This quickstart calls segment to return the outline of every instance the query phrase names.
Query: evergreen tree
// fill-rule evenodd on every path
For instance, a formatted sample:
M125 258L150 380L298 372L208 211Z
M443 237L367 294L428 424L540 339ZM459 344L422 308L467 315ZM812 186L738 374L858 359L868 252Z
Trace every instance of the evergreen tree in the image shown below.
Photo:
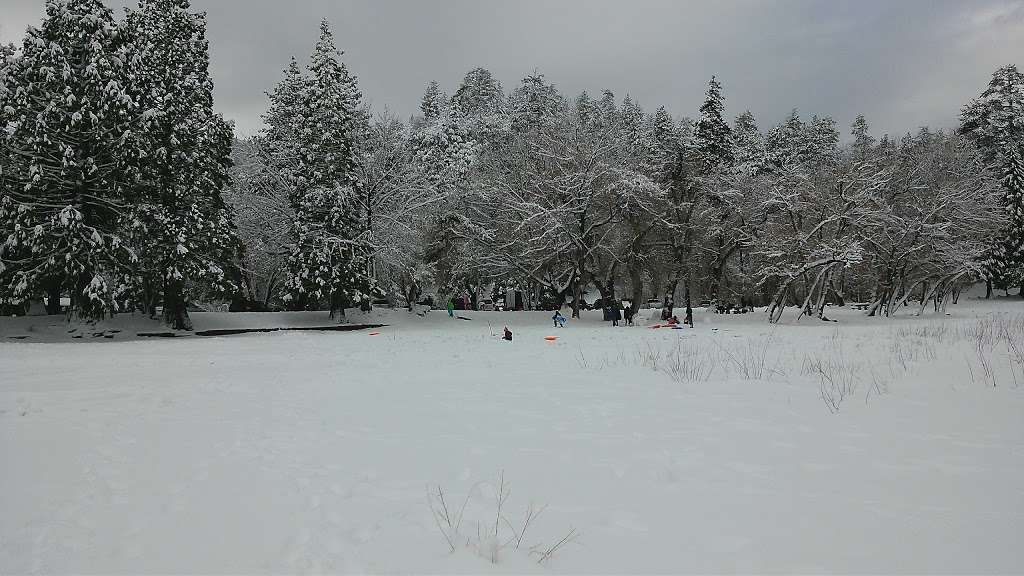
M437 81L431 81L428 85L422 98L420 108L425 120L429 121L433 120L439 116L443 108L446 106L447 98L440 89Z
M299 137L301 126L300 113L306 87L306 81L296 60L292 58L281 80L272 91L266 93L270 103L268 109L262 116L265 127L254 140L256 153L259 160L259 168L253 176L256 187L265 190L279 198L278 204L298 205L301 199L298 193L298 186L301 144Z
M1020 151L1024 144L1024 77L1013 64L999 68L993 75L988 86L979 97L967 105L962 111L960 131L974 142L988 163L1002 168L1004 198L1002 203L1010 213L1010 225L998 235L984 263L990 284L1005 288L1016 285L1021 286L1024 297L1024 283L1020 280L1024 273L1024 259L1020 255L1023 232L1019 215L1021 205L1018 173L1020 162Z
M996 286L1002 289L1019 288L1024 297L1024 161L1019 147L1013 147L1009 152L1002 178L1003 192L1003 206L1007 213L1009 223L997 243L990 260L986 262L987 267L992 273Z
M566 108L565 101L554 85L546 82L544 75L536 72L523 79L521 85L513 92L511 102L511 127L513 131L522 132L534 131L553 126L563 114Z
M84 318L99 318L114 311L119 280L135 264L135 255L124 246L116 226L140 177L138 165L142 147L138 139L146 119L132 95L129 84L139 63L129 50L122 29L115 23L111 11L99 0L48 0L42 26L29 28L20 53L4 67L0 125L6 128L0 137L0 156L10 159L0 192L0 230L5 236L0 243L0 301L15 304L45 291L59 297L61 284L70 296L73 313Z
M645 166L653 148L653 142L650 137L651 133L649 124L642 108L627 94L623 101L619 116L620 125L622 130L627 148L626 158L631 159L629 165ZM649 168L643 171L649 173Z
M128 11L127 24L133 36L133 44L142 48L140 63L136 70L136 86L140 105L151 113L151 120L143 138L148 148L142 168L142 178L129 223L134 246L143 264L137 275L138 298L149 312L158 297L163 301L163 319L172 329L192 329L187 310L188 289L198 284L224 294L231 286L224 269L234 256L236 245L230 214L220 194L228 182L233 129L213 108L213 85L209 73L209 53L204 14L191 12L188 0L141 0L137 11Z
M308 78L297 112L299 155L296 202L294 206L296 247L290 262L292 274L286 285L299 298L327 298L332 316L353 303L369 304L374 289L369 262L371 252L362 218L354 146L357 136L358 107L361 96L354 78L342 62L327 21L322 21L321 34L308 66Z
M592 125L598 123L601 116L601 112L598 103L592 99L586 91L582 91L576 98L574 104L576 116L583 125Z
M808 157L810 150L810 145L808 141L808 127L801 119L797 109L793 109L784 122L771 130L767 135L770 162L776 168L780 168L800 162Z
M664 106L660 106L654 114L652 122L652 135L654 150L654 180L664 183L675 165L682 150L682 146L680 134L677 124L667 111Z
M723 120L724 104L724 98L721 91L721 86L714 76L710 80L705 100L700 109L700 116L695 125L694 134L694 144L697 154L708 171L712 171L720 167L730 167L734 162L734 154L731 127Z
M422 126L413 134L413 150L417 162L435 187L451 191L455 189L468 172L476 151L476 143L472 138L457 100L451 100L444 104L433 119Z
M270 104L268 110L262 117L266 127L259 136L259 148L265 164L277 173L283 174L286 181L293 184L298 173L300 143L298 136L300 125L299 113L306 82L296 61L292 58L282 80L278 84L273 91L267 94Z
M597 108L602 119L606 126L615 124L618 120L618 113L614 93L606 89L602 91L602 97L597 103Z
M835 121L829 116L819 117L815 114L807 127L808 153L815 161L827 164L834 163L838 157L838 148L839 134Z
M987 162L996 162L1001 154L1008 155L1012 146L1019 146L1024 143L1024 75L1013 65L1007 65L994 72L988 86L979 97L967 105L962 111L960 131L972 139L982 152Z
M447 295L453 294L464 279L460 266L461 254L464 243L459 239L462 222L458 215L462 212L461 189L477 151L477 143L473 140L457 100L453 99L442 103L436 113L413 134L412 143L415 163L441 198L437 211L428 221L427 235L429 243L425 251L425 259L436 272L436 277L442 292Z
M465 116L471 118L476 118L495 111L499 106L504 96L500 82L495 79L490 71L484 68L478 67L467 73L455 94L454 99L458 101L458 105Z
M765 145L765 139L758 128L753 114L748 110L739 115L734 121L733 132L733 137L735 145L735 159L736 165L739 170L748 174L755 174L763 170L766 162L767 151Z
M859 161L863 161L867 159L871 149L875 143L875 139L870 135L867 121L863 114L859 114L855 119L851 127L851 135L855 138L852 146L855 158Z

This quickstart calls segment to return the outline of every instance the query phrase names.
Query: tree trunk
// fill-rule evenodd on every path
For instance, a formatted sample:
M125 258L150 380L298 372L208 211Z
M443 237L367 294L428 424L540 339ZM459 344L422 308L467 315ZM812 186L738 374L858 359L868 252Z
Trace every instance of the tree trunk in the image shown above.
M837 300L836 305L841 307L845 307L845 299L844 295L840 290L836 288L834 280L831 276L828 283L830 291L835 295ZM842 280L839 285L842 286Z
M680 280L680 275L676 272L672 272L669 277L665 285L664 291L662 315L662 319L667 319L672 317L674 309L674 297L676 289ZM687 286L689 282L687 278Z
M55 280L47 288L47 300L45 309L48 315L55 315L60 313L60 308L61 286L60 282Z
M572 283L573 300L571 318L580 318L580 305L582 298L582 275L577 272Z
M87 270L78 276L76 283L70 295L72 311L72 315L77 315L78 319L93 320L102 319L105 315L106 311L102 305L99 306L87 296L87 291L92 279L91 275Z
M691 328L693 327L692 313L691 288L691 282L688 274L686 281L685 279L684 288L685 312L684 319Z
M631 313L635 316L639 309L643 296L642 270L639 261L634 261L630 267L631 294Z
M604 283L604 289L602 295L602 297L606 298L612 301L616 301L615 284L615 266L613 265Z
M471 309L475 311L478 307L478 301L479 297L477 287L470 283L471 282L466 282L464 285L466 291L470 297L470 302L468 303Z
M183 330L190 331L194 329L187 310L187 304L184 295L184 289L183 282L179 280L166 280L164 286L164 298L163 319L166 325L175 330Z

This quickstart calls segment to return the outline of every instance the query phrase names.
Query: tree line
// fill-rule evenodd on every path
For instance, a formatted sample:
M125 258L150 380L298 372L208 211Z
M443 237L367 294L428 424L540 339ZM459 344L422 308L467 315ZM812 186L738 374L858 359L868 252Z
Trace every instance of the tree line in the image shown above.
M29 30L21 47L4 47L0 77L0 238L0 305L15 306L42 295L70 295L73 313L90 319L125 310L152 313L159 305L168 324L187 329L189 301L228 299L236 309L328 309L333 314L383 298L412 305L429 294L442 301L458 294L508 296L508 304L529 308L570 305L576 316L588 298L639 305L648 297L689 307L696 298L768 307L768 320L777 321L787 305L827 320L827 303L866 302L871 315L888 315L910 303L939 308L962 287L982 279L1003 290L1024 285L1024 120L1024 79L1013 65L998 69L982 95L963 108L957 131L921 129L912 135L874 137L862 115L852 124L847 144L831 116L802 117L795 109L781 124L762 130L749 111L728 122L722 85L713 77L695 119L673 116L662 106L649 113L627 95L620 99L609 91L567 97L540 73L530 74L509 92L484 67L471 70L449 96L436 82L426 86L419 112L407 120L368 108L325 21L305 67L294 58L268 96L263 129L255 137L233 140L231 126L214 112L204 20L185 0L144 0L119 21L97 0L49 0L43 25Z

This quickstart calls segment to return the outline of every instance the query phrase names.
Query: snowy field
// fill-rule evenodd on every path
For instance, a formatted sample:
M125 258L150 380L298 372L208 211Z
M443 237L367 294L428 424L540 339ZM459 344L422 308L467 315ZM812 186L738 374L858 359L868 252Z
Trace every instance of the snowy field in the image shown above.
M593 313L560 329L550 328L547 313L466 313L472 321L451 320L443 311L419 317L403 312L376 312L372 318L390 324L378 333L285 332L209 338L147 339L67 339L65 326L47 327L47 319L0 320L0 334L47 333L57 344L0 338L0 573L481 573L876 572L1019 573L1024 571L1024 354L1024 304L970 300L949 308L950 315L872 319L850 310L832 311L839 324L789 318L770 328L762 315L724 316L697 311L695 330L613 328ZM324 315L195 315L197 328L264 322L326 324ZM506 323L516 333L513 344L494 337ZM522 529L529 506L543 512ZM495 492L506 494L498 514Z

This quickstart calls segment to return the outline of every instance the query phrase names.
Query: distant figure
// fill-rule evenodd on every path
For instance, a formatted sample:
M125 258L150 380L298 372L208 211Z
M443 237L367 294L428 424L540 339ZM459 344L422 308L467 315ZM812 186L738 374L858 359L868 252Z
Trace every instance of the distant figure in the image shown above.
M635 314L632 306L624 308L624 318L627 326L633 326L634 324L633 320Z
M622 318L622 312L619 306L614 303L611 310L611 315L612 323L613 327L617 327L619 322Z
M453 318L454 318L454 303L452 298L449 298L447 303L447 307L448 315Z
M679 320L676 315L671 317L667 319L667 325L672 326L678 325L679 324Z
M561 313L557 309L552 317L554 326L557 327L564 327L566 321L565 317L560 314Z
M507 326L504 329L504 331L503 340L512 341L513 339L513 334Z
M688 306L685 311L684 322L686 324L691 328L693 328L693 316L692 309Z

